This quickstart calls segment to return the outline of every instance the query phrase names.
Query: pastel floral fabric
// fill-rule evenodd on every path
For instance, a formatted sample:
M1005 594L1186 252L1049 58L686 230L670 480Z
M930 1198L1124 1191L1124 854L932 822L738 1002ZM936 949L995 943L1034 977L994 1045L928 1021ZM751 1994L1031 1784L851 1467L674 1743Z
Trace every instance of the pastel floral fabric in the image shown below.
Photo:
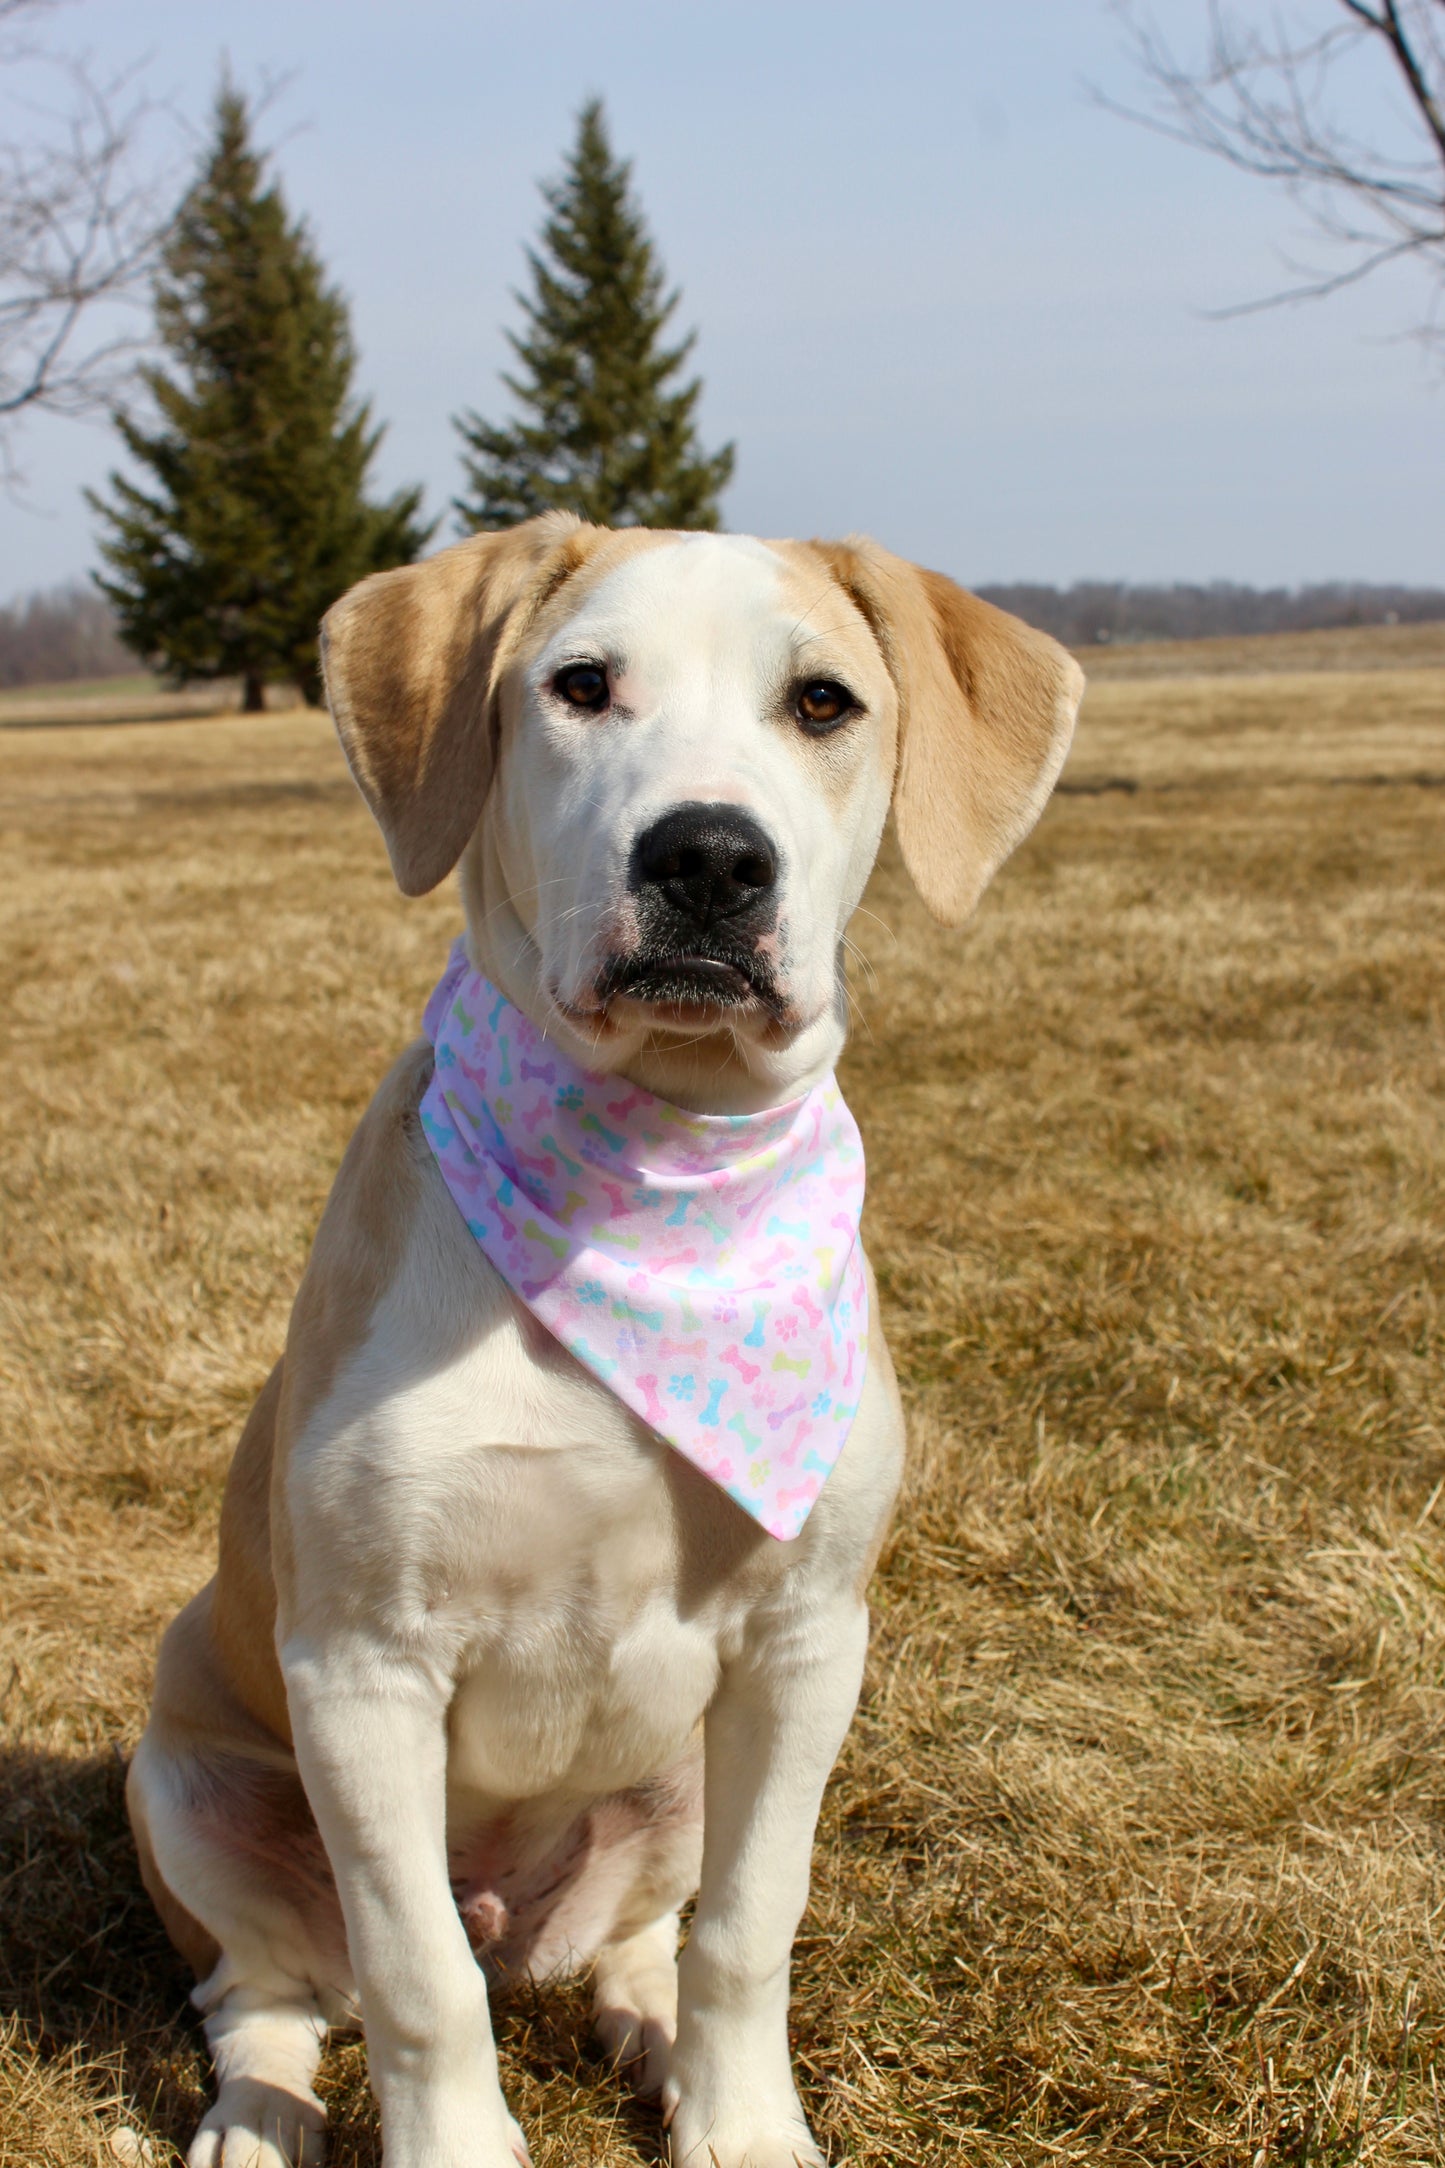
M483 1252L543 1324L632 1411L781 1540L798 1534L838 1457L859 1404L866 1363L867 1297L859 1229L865 1174L862 1140L832 1075L802 1098L753 1116L691 1114L626 1083L579 1069L471 965L460 940L423 1016L436 1064L420 1108L425 1133L447 1187Z

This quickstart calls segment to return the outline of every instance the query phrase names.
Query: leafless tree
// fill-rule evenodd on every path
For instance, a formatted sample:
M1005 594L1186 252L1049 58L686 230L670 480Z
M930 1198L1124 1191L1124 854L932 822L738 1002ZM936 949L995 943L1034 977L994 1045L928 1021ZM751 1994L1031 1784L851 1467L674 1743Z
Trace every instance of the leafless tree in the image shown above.
M1206 0L1204 55L1196 63L1181 62L1136 0L1121 0L1117 10L1150 96L1141 110L1096 93L1105 107L1284 187L1305 210L1331 251L1325 267L1290 265L1294 278L1283 290L1220 313L1232 314L1331 294L1392 263L1411 259L1425 271L1431 290L1419 336L1445 344L1439 313L1445 294L1445 0L1310 0L1288 12L1250 9L1252 20L1217 0ZM1357 113L1368 103L1381 120L1367 135L1341 118L1342 99ZM1370 95L1380 87L1395 93L1384 100Z
M54 12L58 0L0 0L0 479L14 480L16 428L27 409L74 415L106 410L115 402L145 337L135 308L146 296L158 245L168 225L159 181L142 170L141 142L157 109L138 90L134 73L101 78L86 59L54 52L38 35L42 19Z

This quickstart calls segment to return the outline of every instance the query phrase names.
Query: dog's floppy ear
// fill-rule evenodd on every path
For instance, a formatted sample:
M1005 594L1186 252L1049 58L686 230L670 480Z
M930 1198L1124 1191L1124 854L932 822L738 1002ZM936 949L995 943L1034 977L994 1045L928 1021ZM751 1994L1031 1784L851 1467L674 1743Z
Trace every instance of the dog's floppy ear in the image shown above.
M893 806L900 848L910 875L930 912L944 923L959 924L971 913L989 879L1036 822L1066 756L1084 686L1083 674L1071 656L1052 639L958 587L951 579L893 556L867 540L815 545L871 626L898 689L900 737Z
M506 531L475 536L420 563L371 576L354 587L328 611L320 631L327 700L351 771L384 835L397 883L407 896L428 893L453 869L480 816L494 764L497 686L517 634L587 553L594 531L568 514L548 514Z

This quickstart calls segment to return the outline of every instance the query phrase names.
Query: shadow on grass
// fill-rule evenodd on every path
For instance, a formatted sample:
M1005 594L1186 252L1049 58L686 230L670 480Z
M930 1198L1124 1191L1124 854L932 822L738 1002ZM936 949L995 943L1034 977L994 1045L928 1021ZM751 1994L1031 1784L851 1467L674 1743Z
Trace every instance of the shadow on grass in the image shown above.
M112 2096L117 2083L154 2134L184 2144L202 2111L203 2044L187 2000L189 1981L143 1890L124 1808L124 1766L118 1751L84 1760L7 1747L0 1749L0 1902L5 1922L0 1944L0 2019L15 2019L23 2038L41 2061L69 2071L83 2089L85 2068L99 2065L110 2082L96 2089Z
M0 1746L0 2028L13 2019L25 2044L82 2103L92 2094L96 2109L122 2091L133 2119L151 2136L184 2151L211 2097L211 2073L200 2023L188 1999L192 1977L164 1933L142 1884L124 1805L125 1764L118 1750L83 1760ZM601 2069L590 2035L588 1989L583 1982L559 1988L525 1988L496 2008L496 2032L510 2104L529 2129L566 2115L567 2106L598 2087L615 2096L619 2129L643 2163L660 2162L666 2154L655 2104L639 2103ZM360 2040L339 2038L330 2044L318 2085L329 2111L328 2168L381 2168L379 2131Z

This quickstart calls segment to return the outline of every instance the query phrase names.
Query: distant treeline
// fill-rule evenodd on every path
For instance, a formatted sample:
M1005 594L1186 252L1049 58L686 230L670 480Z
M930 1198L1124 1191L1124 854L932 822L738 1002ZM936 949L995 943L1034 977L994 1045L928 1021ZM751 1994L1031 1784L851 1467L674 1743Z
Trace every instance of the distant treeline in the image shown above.
M1186 639L1315 630L1352 625L1445 620L1445 590L1344 582L1263 590L1227 582L1150 586L1113 582L1078 582L1066 589L1031 583L981 586L976 592L1073 647L1156 639Z
M1031 583L981 586L978 593L1075 647L1134 640L1190 638L1319 629L1346 625L1445 620L1445 590L1343 583L1267 591L1220 581L1209 585L1135 586L1120 582L1080 582L1066 589ZM109 606L90 586L78 582L24 598L0 610L0 688L112 675L136 670L137 662L120 641Z
M101 596L87 585L78 582L24 598L0 610L0 688L113 675L137 670L137 661L121 643L110 608Z

